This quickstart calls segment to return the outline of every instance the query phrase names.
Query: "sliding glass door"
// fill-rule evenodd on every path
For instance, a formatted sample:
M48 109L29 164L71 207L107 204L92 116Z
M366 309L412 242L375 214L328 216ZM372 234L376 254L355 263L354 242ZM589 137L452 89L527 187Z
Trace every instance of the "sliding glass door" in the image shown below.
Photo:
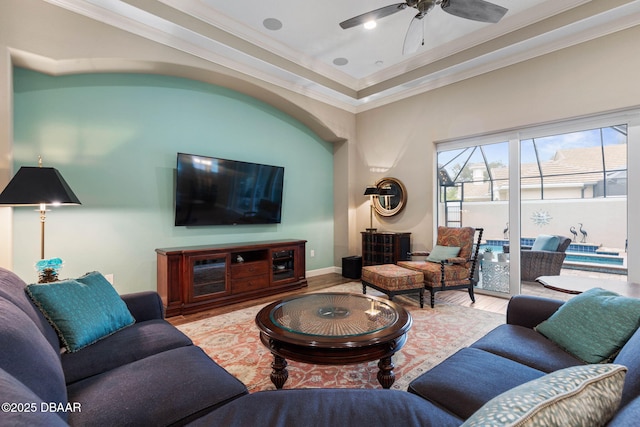
M521 139L520 185L521 203L521 243L523 247L521 262L521 277L523 281L535 281L537 277L567 275L599 277L611 280L626 280L627 212L627 123L618 123L611 125ZM533 255L525 249L538 242L538 247L546 236L558 236L560 241L570 240L568 246Z
M483 229L483 243L480 249L480 258L477 266L478 288L494 292L510 294L510 273L508 247L510 230L509 211L509 141L483 144L478 143L464 147L438 150L437 156L438 170L438 225L453 227L470 226Z
M535 279L540 276L551 275L595 276L613 280L626 280L627 268L626 258L628 245L627 212L627 180L629 116L637 120L638 112L607 115L515 130L498 134L438 143L435 169L438 191L435 203L437 225L480 227L484 229L477 289L499 295L521 294L521 284L539 286ZM538 249L548 236L558 236L557 241L567 243L554 248L544 247L546 252L561 252L560 258L546 260L531 248Z

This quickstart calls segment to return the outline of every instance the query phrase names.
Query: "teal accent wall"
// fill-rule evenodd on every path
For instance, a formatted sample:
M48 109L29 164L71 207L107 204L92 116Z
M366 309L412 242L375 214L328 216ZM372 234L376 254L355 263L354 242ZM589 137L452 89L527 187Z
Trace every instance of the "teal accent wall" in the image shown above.
M115 286L120 293L156 289L156 248L280 239L307 239L306 271L332 267L333 260L333 147L290 116L256 99L222 87L175 77L140 74L88 74L54 77L20 68L14 68L14 173L21 166L35 166L42 155L44 165L57 168L81 201L81 206L54 207L47 213L45 258L60 257L65 261L60 277L73 277L95 270L114 275ZM177 152L181 152L276 165L285 167L282 224L256 225L189 227L174 227L174 177ZM14 208L14 271L28 282L36 281L34 263L39 259L40 235L39 215L30 207ZM315 257L308 256L313 248Z

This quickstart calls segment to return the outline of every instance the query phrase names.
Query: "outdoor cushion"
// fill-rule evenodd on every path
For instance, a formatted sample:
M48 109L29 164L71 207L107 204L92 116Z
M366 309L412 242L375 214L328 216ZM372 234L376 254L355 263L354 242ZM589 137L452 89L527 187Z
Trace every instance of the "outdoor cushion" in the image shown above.
M446 260L450 258L457 257L460 251L460 247L454 246L446 246L436 245L432 250L426 260L432 262L440 262Z
M564 304L548 319L539 324L535 329L570 353L587 363L598 363L611 360L640 326L640 299L624 297L613 292L598 288L594 288L572 298Z
M560 242L558 236L544 235L539 235L535 240L532 247L531 246L531 251L556 251Z
M514 388L489 401L462 425L468 427L533 426L567 426L600 427L613 417L619 405L626 370L625 366L608 364L579 366L563 369Z
M26 291L31 298L57 331L64 346L70 352L74 352L118 331L130 325L135 322L126 305L109 282L99 272L92 272L74 280L72 279L44 284L34 284L26 286Z

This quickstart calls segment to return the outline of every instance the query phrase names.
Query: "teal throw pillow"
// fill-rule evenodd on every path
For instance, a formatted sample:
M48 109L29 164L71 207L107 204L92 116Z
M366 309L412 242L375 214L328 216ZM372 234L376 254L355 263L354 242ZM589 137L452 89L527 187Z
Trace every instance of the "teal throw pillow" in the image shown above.
M615 414L620 403L627 368L621 365L605 364L594 364L571 367L559 370L511 389L489 401L462 424L463 427L499 427L504 426L533 427L544 426L566 427L564 426L599 427L605 425Z
M103 275L97 272L91 272L75 280L71 279L43 284L31 284L26 287L26 291L30 297L57 331L63 345L70 352L75 352L134 323L134 319L127 307L116 291Z
M625 297L610 291L599 288L593 288L572 298L565 303L549 318L536 326L535 330L560 346L571 354L587 363L598 363L608 361L614 358L618 352L640 326L640 299Z
M460 247L436 245L432 250L428 256L426 260L432 262L440 262L447 259L457 257L460 251Z
M533 251L557 251L560 241L560 240L557 236L547 235L539 235L535 240L533 245L531 249Z

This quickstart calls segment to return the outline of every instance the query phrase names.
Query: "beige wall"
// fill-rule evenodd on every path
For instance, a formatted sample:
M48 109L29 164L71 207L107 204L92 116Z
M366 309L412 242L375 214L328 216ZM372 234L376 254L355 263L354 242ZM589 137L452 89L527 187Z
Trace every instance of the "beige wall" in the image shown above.
M588 233L587 242L604 247L625 250L627 215L627 201L623 198L611 198L609 199L576 199L552 201L523 201L521 212L521 237L534 238L541 234L558 234L573 238L569 228L573 226L578 230L580 221ZM508 221L508 202L471 202L464 205L464 220L466 224L480 224L484 229L483 240L498 240L504 237L503 231ZM547 225L537 225L532 219L534 212L544 211L549 214L550 220ZM578 232L577 242L582 239L582 235Z
M379 174L369 172L369 166L384 161L393 166L384 174L401 179L407 187L408 197L407 208L398 219L383 222L382 229L413 232L413 250L431 246L433 237L433 192L434 142L495 132L621 109L636 107L640 104L640 85L636 83L640 71L640 26L620 32L451 85L357 115L358 148L362 161L358 167L357 180L361 188L379 178ZM640 143L630 132L629 163L630 168L640 163L635 143ZM364 229L369 219L364 202L358 212L359 229ZM629 199L629 212L637 205L640 194L631 184ZM632 253L631 241L640 239L640 233L635 224L629 223L630 257Z
M4 188L10 179L12 170L11 165L12 117L12 82L10 70L10 56L8 50L4 49L0 49L0 187ZM10 208L0 208L0 248L0 266L8 266L12 265L12 248L11 244L12 240L12 212Z

